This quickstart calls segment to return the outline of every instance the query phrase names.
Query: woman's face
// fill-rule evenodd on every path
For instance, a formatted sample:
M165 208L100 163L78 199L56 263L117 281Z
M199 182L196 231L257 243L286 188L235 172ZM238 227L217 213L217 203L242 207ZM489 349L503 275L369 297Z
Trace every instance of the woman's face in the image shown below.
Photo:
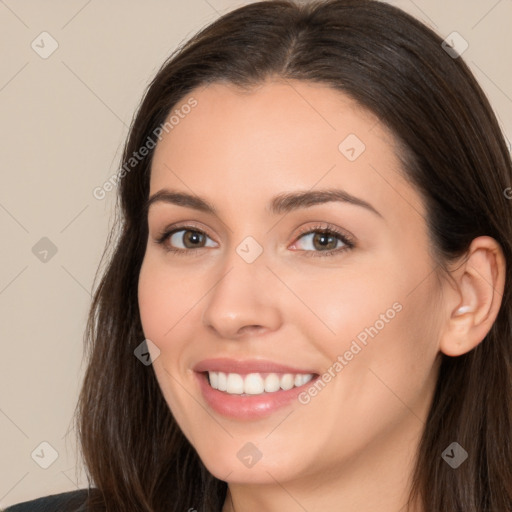
M442 295L429 251L424 205L416 191L401 177L392 137L380 122L339 92L320 84L268 82L250 92L242 92L231 85L215 84L193 91L194 108L182 108L191 98L187 97L174 108L172 126L157 145L152 163L150 194L170 193L152 201L148 214L149 236L139 281L139 303L144 335L152 342L153 368L166 401L182 430L212 474L229 482L273 483L304 479L311 485L314 477L338 479L347 470L353 479L368 465L385 472L402 471L410 462L424 424L437 376L439 323ZM156 239L169 230L174 232L160 245Z

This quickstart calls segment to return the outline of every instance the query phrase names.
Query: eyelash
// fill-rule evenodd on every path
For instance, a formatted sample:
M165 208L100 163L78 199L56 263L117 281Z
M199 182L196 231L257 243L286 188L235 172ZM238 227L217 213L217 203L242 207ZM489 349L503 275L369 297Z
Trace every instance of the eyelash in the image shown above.
M335 237L346 245L340 248L323 251L303 250L305 257L327 257L347 251L354 248L355 244L352 238L345 233L343 233L333 225L321 225L305 228L297 235L296 242L305 235L313 233L321 233L335 236ZM178 255L188 255L186 256L198 255L198 250L206 247L201 247L193 249L176 249L163 244L174 234L181 231L193 231L210 238L207 233L193 225L183 225L163 232L156 238L156 243L163 246L167 252L174 253Z

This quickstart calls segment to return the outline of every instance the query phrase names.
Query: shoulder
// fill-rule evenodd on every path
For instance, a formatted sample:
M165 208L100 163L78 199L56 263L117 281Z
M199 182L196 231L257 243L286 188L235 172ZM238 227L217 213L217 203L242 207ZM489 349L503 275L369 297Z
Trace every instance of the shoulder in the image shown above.
M90 489L79 489L79 490L61 493L47 496L28 501L11 506L4 510L4 512L69 512L73 511L80 512L86 512L85 502Z

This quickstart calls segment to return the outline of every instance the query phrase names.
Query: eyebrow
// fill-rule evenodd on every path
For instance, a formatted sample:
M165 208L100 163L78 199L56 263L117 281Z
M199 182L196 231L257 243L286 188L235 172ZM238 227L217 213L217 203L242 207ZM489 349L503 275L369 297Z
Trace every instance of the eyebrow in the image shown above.
M269 203L268 209L272 214L277 215L290 212L296 210L330 202L338 202L347 203L362 207L382 218L384 217L369 203L362 199L352 195L341 189L324 189L312 191L292 192L279 194L273 197ZM165 203L194 209L199 211L218 216L218 211L213 205L203 198L196 195L166 189L162 189L151 196L145 204L143 211L147 213L152 205L158 203Z

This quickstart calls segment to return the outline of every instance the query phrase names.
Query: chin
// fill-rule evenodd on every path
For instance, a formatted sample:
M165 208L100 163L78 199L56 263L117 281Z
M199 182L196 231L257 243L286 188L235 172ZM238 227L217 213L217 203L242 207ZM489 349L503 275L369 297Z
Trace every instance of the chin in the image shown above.
M283 452L273 448L270 455L265 456L263 447L260 452L250 441L241 441L231 438L229 442L215 447L205 447L205 450L196 450L203 463L211 474L220 480L232 483L275 484L276 481L286 481L298 477L304 463L303 457L298 452L295 461L289 451L283 458Z

